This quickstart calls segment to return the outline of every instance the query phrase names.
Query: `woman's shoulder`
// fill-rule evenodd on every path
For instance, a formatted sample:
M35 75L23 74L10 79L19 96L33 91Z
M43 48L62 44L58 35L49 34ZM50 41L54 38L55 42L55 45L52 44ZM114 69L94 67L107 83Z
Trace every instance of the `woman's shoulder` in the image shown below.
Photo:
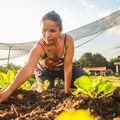
M73 37L70 35L66 33L65 36L66 36L66 40L69 41L73 41Z
M39 54L37 55L42 56L44 53L44 49L42 44L42 40L40 40L42 39L38 40L31 50L32 52L33 50L34 54Z
M43 46L43 42L42 37L41 39L37 41L33 47L35 49L41 50L41 49Z
M36 44L43 44L43 40L44 42L43 38L39 38L41 39L37 41Z
M66 44L73 44L73 37L70 35L66 33L65 35L66 37Z
M65 40L67 41L65 42L73 41L73 37L70 35L66 33L63 33L62 35L62 39Z

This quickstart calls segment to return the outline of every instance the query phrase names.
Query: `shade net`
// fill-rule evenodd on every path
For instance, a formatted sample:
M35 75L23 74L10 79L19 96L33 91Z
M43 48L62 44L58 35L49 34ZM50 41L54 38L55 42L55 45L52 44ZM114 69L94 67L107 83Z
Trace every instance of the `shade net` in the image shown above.
M33 42L19 43L0 43L0 60L5 60L9 58L7 57L11 58L9 59L14 58L22 56L26 54L28 54L28 53L32 47L33 47L36 42L37 41L33 41Z
M108 30L113 28L113 27L119 30L120 20L120 11L117 11L109 15L91 23L73 30L72 30L66 33L69 34L73 37L75 45L75 54L76 58L78 58L83 54L86 52L100 53L101 54L106 57L113 57L119 55L120 45L120 40L118 41L117 37L113 39L111 36L107 37L106 38L106 34ZM13 58L20 57L27 54L37 41L32 41L34 42L16 43L0 43L0 60L4 60ZM112 44L111 42L112 40Z

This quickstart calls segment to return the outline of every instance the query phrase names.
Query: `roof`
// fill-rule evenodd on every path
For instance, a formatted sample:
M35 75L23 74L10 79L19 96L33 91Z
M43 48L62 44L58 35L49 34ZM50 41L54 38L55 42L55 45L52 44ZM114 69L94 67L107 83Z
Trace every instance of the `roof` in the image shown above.
M114 65L120 65L120 61L118 62L114 62Z
M93 71L106 71L106 67L105 66L103 67L84 67L84 69L87 69Z

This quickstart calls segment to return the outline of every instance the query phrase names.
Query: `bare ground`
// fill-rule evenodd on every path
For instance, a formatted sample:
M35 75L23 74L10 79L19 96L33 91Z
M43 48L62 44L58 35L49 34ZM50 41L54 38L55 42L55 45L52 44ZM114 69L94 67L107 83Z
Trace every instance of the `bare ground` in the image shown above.
M80 94L76 96L73 96L71 93L73 91L72 89L70 93L68 93L65 94L63 89L56 88L49 90L40 93L32 91L18 90L14 92L12 96L5 102L0 104L0 120L54 120L56 116L60 114L63 110L74 109L81 109L79 108L85 109L89 109L93 116L94 115L96 118L96 120L120 120L120 90L119 88L112 94L108 96L106 96L100 99L92 99L89 97L83 94Z

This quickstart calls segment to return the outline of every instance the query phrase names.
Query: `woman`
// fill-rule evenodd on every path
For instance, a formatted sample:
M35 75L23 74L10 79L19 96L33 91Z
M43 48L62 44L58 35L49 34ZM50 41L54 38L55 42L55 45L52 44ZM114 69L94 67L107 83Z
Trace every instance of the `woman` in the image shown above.
M74 79L82 75L86 75L86 73L78 67L73 65L74 46L72 37L70 35L64 34L62 32L62 21L60 17L56 12L52 11L48 13L44 15L41 21L42 32L43 36L34 47L30 51L28 59L26 63L23 67L17 74L13 81L6 89L6 90L1 93L0 94L0 102L2 102L6 100L14 91L22 85L33 72L36 67L37 66L38 66L37 71L38 69L36 76L42 81L46 80L46 79L50 81L50 85L49 88L52 88L53 86L54 80L56 77L63 78L65 82L64 88L65 92L68 92L71 86L73 86Z

